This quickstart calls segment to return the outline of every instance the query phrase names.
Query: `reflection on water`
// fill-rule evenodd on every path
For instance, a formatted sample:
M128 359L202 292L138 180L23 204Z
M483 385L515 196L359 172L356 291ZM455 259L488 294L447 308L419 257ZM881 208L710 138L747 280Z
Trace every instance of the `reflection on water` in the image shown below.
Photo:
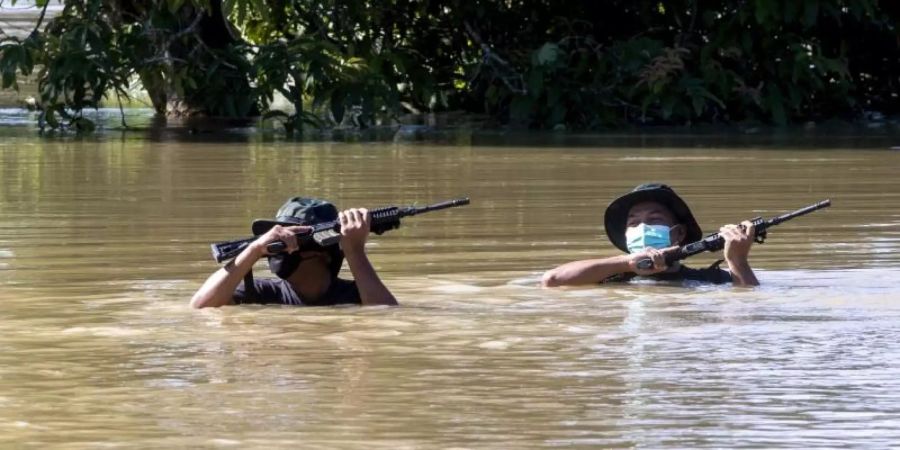
M402 144L180 143L142 139L39 140L13 136L0 143L0 423L1 446L95 448L105 445L200 447L327 448L606 446L611 447L890 447L900 439L900 309L896 279L900 276L900 194L896 182L900 153L877 149L815 151L753 148L456 146ZM267 217L287 198L300 193L330 198L343 207L433 202L467 194L472 205L408 219L399 230L370 239L371 259L403 305L399 308L322 308L236 307L197 311L187 309L187 299L214 268L207 244L247 235L252 218ZM542 270L571 259L612 254L600 226L604 206L615 196L649 179L668 181L690 201L705 230L757 215L773 216L828 197L835 206L780 226L751 255L764 286L754 289L644 285L558 290L536 288ZM693 265L708 264L714 257L701 255Z

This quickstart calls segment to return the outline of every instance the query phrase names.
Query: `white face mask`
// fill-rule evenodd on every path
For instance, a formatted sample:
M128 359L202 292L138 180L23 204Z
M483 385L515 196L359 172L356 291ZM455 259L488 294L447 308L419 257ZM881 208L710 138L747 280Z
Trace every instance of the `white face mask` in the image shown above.
M625 232L627 248L630 253L636 253L648 248L662 249L671 246L670 233L672 228L665 225L649 225L642 223L636 226L627 228Z

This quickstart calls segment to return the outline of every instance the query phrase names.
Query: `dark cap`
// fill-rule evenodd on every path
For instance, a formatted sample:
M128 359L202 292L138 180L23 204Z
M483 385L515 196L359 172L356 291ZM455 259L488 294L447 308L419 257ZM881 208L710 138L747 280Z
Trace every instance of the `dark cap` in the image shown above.
M646 183L638 186L628 193L612 201L606 210L604 220L606 234L612 243L622 251L628 253L625 234L627 223L628 213L633 206L640 203L650 201L659 203L667 207L672 213L677 221L686 227L685 243L694 242L702 239L702 230L685 202L668 185L657 183Z
M263 234L276 225L288 226L299 225L312 225L324 222L337 220L338 216L338 211L334 204L327 201L319 199L303 197L293 197L286 202L277 212L274 220L262 219L255 220L252 224L252 233L257 236Z

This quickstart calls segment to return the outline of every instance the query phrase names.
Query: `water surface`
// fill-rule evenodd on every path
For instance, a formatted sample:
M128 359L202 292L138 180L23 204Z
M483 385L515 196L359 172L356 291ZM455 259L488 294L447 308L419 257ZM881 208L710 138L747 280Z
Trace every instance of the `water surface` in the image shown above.
M899 154L883 142L846 148L840 142L867 142L848 136L820 146L735 141L731 149L719 140L651 140L578 138L576 146L536 146L532 137L473 139L462 145L415 143L304 144L239 138L210 143L126 135L84 139L40 139L18 132L0 143L0 410L0 446L87 449L101 446L291 448L518 448L567 446L659 448L820 447L888 448L900 440L900 211ZM408 219L399 230L370 239L369 256L402 305L398 308L320 308L232 307L195 311L186 306L191 295L215 268L208 243L247 236L252 218L269 217L286 198L300 194L330 198L342 207L426 203L462 196L473 198L470 206ZM541 272L564 261L615 254L601 229L603 209L612 198L645 181L666 181L688 200L705 230L759 215L769 217L830 197L834 206L778 227L750 256L763 286L753 289L636 284L574 289L537 288ZM716 257L704 254L690 264L709 265Z

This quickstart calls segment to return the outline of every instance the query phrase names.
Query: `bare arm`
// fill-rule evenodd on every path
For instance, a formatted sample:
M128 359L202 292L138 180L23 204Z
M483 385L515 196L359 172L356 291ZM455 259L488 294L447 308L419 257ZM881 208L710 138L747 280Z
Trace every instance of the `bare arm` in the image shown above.
M341 245L360 294L362 304L367 306L372 305L398 305L397 301L393 295L380 279L365 252L365 242L368 236L370 228L370 216L366 209L351 209L340 213L339 217L341 224Z
M605 258L576 261L561 265L544 273L541 283L543 287L552 287L596 284L614 275L632 272L641 275L649 275L664 271L668 268L665 263L665 253L677 248L678 246L660 250L650 248L638 253ZM637 261L646 258L651 258L654 262L654 267L647 270L637 269Z
M361 301L363 305L389 305L394 306L399 304L393 295L383 283L372 266L366 254L364 249L345 252L345 254L348 264L353 275L360 293Z
M211 275L193 296L190 303L193 308L216 307L233 304L233 293L244 277L260 257L256 251L251 251L252 247L249 247L234 259Z
M192 297L190 304L193 308L216 307L233 304L234 291L259 258L267 254L266 245L279 240L286 242L288 253L298 250L298 246L295 234L309 228L300 226L288 227L275 226L251 244L233 260L212 274Z
M541 281L542 287L553 287L577 285L595 284L611 276L629 271L628 266L627 255L598 259L594 259L575 261L561 265L544 273Z

